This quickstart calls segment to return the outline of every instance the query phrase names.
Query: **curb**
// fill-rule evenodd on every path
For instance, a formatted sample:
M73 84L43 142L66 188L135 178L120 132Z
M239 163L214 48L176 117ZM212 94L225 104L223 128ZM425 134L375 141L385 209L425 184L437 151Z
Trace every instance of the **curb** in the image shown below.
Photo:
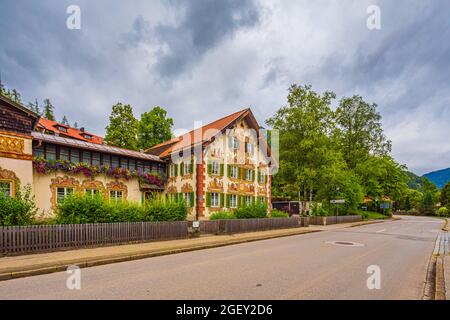
M66 271L69 266L75 265L81 268L85 268L115 263L137 260L148 258L181 253L221 247L232 245L252 242L292 236L325 231L334 231L332 230L297 230L294 232L289 232L271 235L258 236L234 240L227 240L225 241L182 248L177 248L173 249L138 253L130 255L123 254L118 256L103 257L99 259L94 258L89 260L81 260L68 263L56 263L52 266L35 268L35 269L13 271L0 274L0 281L4 281L9 280L26 277L46 274ZM369 224L385 222L387 220L382 220L380 221L364 221L353 225L342 227L345 228L349 228Z

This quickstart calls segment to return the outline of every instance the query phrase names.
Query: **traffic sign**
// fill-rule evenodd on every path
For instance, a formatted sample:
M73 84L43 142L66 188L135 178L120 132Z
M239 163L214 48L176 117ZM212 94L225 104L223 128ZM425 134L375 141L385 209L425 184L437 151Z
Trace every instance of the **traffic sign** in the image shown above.
M345 202L345 200L343 199L339 199L335 200L330 200L330 203L333 204L344 204Z

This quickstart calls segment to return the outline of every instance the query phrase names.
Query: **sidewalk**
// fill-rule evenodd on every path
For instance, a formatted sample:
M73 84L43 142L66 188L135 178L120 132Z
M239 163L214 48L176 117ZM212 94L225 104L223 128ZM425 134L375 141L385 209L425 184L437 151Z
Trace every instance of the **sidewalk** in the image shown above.
M0 281L16 278L62 271L66 270L69 265L76 265L81 268L146 258L164 255L211 248L242 243L261 240L297 235L301 234L345 228L374 223L382 222L384 221L366 221L359 222L325 226L311 226L304 228L300 228L284 229L228 235L219 235L203 236L198 238L144 243L115 246L93 248L28 255L5 257L0 258Z

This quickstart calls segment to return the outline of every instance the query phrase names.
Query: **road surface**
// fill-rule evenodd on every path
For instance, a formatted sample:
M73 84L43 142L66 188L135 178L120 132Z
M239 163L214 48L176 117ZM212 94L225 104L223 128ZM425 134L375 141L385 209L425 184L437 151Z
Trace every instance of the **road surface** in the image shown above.
M217 248L81 269L81 290L67 290L66 281L69 275L64 272L11 280L0 282L0 299L421 299L429 260L442 220L424 217L404 217L400 220L356 227L254 242ZM367 286L367 268L373 265L380 267L381 288L369 290ZM357 244L351 246L344 243L353 242ZM333 245L333 241L344 242Z

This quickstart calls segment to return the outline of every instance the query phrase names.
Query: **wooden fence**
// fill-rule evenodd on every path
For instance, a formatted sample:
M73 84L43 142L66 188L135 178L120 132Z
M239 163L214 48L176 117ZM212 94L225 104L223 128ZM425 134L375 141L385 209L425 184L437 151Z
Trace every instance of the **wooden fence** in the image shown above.
M333 224L346 223L357 222L362 221L362 217L359 215L350 215L346 216L313 216L309 217L309 223L312 225L329 225Z
M269 218L265 219L237 219L223 220L201 221L200 224L200 232L208 234L236 233L247 232L270 230L274 229L293 228L297 227L308 226L308 220L305 218Z
M15 254L32 253L99 246L114 245L135 242L140 242L160 240L182 239L188 237L188 228L189 222L185 221L178 221L176 222L141 222L119 223L81 224L57 225L17 226L11 227L0 227L0 255Z

